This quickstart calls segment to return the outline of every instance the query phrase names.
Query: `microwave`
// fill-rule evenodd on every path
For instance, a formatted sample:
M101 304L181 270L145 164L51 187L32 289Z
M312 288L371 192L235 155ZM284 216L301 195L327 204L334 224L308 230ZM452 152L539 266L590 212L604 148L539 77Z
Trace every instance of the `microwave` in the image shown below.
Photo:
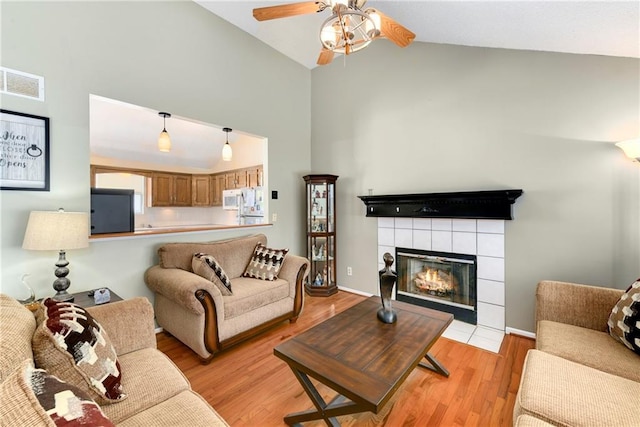
M223 209L228 210L239 210L240 199L242 196L242 189L232 189L230 190L223 190L223 196L222 201Z

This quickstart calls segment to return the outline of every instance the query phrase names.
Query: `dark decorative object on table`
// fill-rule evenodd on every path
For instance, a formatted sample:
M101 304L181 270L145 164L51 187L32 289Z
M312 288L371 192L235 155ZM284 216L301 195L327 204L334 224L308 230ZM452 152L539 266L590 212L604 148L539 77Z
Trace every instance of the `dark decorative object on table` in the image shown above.
M382 308L377 312L377 316L380 321L390 324L396 322L397 318L396 312L392 310L391 301L392 292L397 280L397 273L391 269L394 259L392 255L388 253L384 253L383 259L385 263L385 267L379 271L380 293L382 301Z

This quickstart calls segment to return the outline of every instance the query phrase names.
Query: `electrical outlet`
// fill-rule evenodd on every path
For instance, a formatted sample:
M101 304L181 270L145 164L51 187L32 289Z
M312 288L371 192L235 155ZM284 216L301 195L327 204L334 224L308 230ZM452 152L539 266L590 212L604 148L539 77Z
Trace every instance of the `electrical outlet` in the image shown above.
M350 267L347 267L347 274L348 276L352 276L352 267L348 266Z
M272 216L272 223L275 223L277 220L277 213L273 213Z

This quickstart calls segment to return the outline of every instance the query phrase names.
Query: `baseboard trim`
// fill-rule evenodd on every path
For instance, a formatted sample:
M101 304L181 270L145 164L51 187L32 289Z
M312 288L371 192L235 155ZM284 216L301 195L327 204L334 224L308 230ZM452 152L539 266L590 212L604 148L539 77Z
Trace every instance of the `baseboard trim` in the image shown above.
M527 331L509 327L505 327L505 332L506 334L510 334L522 336L527 338L536 339L536 334L532 332Z
M163 328L162 327L159 327L155 328L155 333L157 334L161 332L163 332Z
M338 286L338 288L339 290L348 292L364 296L368 297L373 296L373 294L366 292L350 288L342 286Z

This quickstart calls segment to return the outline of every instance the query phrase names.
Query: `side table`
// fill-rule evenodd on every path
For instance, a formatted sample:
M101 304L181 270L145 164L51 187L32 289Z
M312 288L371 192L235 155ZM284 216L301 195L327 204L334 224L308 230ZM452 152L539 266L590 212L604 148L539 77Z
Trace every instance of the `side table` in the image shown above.
M94 289L90 291L84 291L72 294L74 298L74 303L84 308L91 307L96 305L93 296ZM110 301L104 304L108 304L110 302L122 301L123 299L118 295L114 292L108 288L110 293Z

